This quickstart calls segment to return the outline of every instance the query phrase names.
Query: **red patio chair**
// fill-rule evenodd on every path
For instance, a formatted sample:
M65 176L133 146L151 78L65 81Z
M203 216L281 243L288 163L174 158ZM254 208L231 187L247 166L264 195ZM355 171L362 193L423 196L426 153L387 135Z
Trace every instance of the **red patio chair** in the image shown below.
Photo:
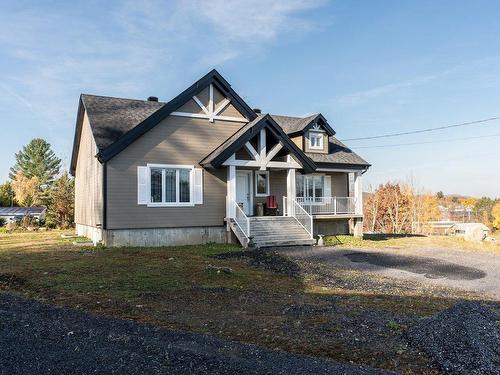
M269 195L266 199L266 215L273 216L277 216L278 212L278 206L276 198L277 197L273 195Z

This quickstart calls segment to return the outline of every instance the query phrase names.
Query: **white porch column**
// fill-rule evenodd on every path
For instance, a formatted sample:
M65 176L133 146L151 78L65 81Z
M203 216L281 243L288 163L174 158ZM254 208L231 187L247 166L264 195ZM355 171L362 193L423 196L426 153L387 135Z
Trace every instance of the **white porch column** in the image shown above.
M363 215L363 207L362 184L362 176L361 172L354 172L354 189L355 207L355 211L356 215ZM354 228L353 229L353 233L355 237L363 237L363 217L353 219Z
M291 168L287 170L287 215L289 216L292 211L293 207L292 200L296 198L296 173L295 169ZM287 157L290 158L290 156Z
M232 165L227 167L227 185L226 208L226 218L234 218L236 213L234 205L229 203L236 199L236 166Z
M361 172L355 172L354 175L354 187L355 209L355 213L359 215L363 215L363 206L362 185L362 177Z

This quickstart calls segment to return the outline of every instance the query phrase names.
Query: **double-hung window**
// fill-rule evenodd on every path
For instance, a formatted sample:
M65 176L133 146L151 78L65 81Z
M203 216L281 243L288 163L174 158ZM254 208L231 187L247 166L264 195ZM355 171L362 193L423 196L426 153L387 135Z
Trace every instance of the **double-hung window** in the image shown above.
M149 206L187 206L194 205L193 200L193 178L194 166L165 165L148 165L149 173Z
M309 147L310 149L323 150L323 133L319 132L309 132Z

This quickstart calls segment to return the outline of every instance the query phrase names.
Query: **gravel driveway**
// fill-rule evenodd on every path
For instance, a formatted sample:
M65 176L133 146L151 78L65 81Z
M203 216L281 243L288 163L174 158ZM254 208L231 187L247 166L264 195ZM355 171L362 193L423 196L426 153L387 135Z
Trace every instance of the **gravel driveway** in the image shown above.
M276 250L281 254L311 261L316 261L342 267L368 271L390 277L422 281L445 287L453 287L466 290L485 293L500 298L500 255L481 251L471 251L456 249L350 249L334 247L298 247L296 248L285 248Z
M353 366L265 349L252 345L223 340L207 335L161 329L128 321L93 315L79 311L57 307L7 294L0 293L0 374L144 374L389 374L385 371Z

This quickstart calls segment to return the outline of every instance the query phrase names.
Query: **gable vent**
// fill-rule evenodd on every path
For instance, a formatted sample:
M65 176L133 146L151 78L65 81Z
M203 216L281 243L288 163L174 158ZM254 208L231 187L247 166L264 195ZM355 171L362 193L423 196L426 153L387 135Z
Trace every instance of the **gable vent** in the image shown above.
M149 96L147 99L147 101L156 102L158 102L159 98L158 100L158 97L153 96Z

